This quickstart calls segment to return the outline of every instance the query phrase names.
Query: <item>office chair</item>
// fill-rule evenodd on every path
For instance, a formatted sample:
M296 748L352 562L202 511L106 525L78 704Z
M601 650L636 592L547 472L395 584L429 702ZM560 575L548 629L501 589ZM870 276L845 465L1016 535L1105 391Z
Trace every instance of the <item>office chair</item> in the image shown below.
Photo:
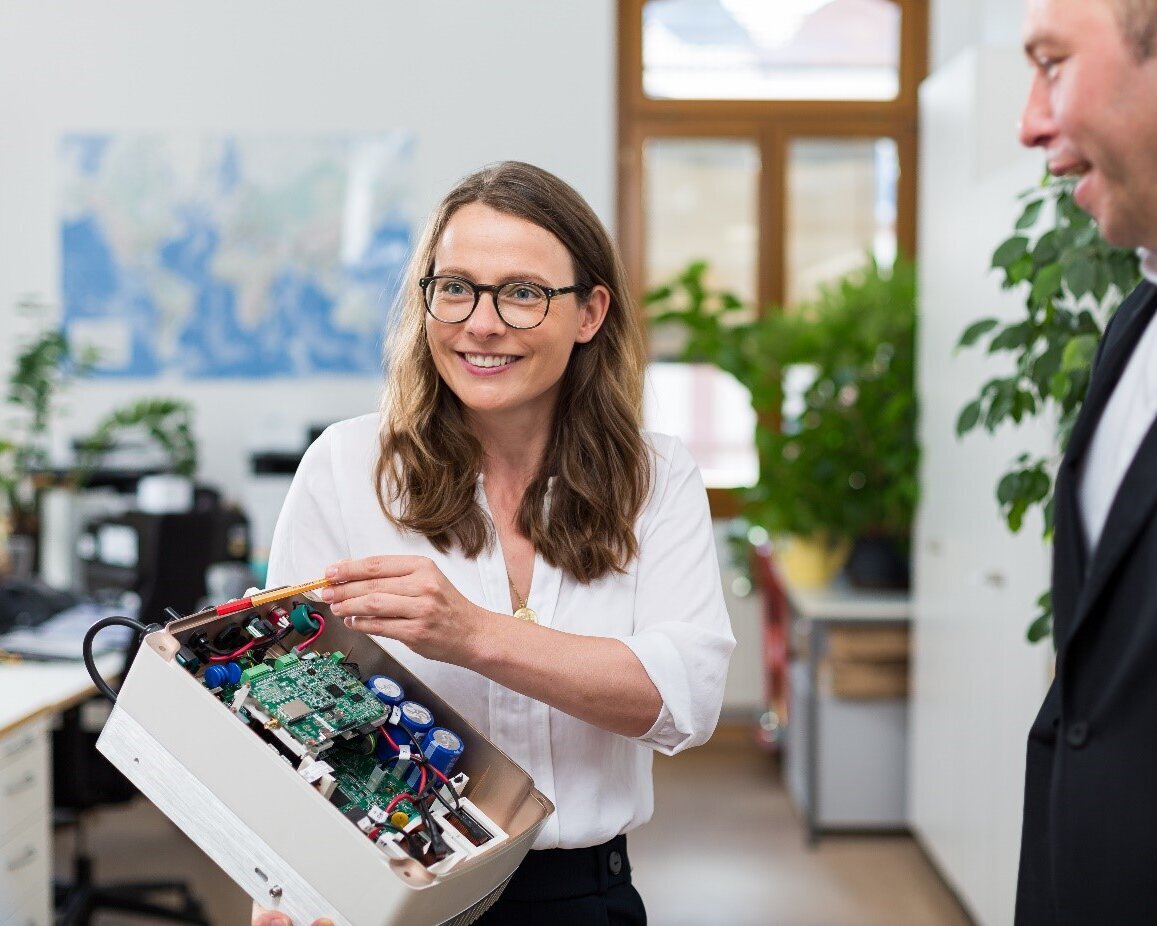
M62 714L62 724L53 734L53 778L54 822L73 825L76 830L76 845L73 856L72 884L54 883L56 926L87 926L99 911L118 911L166 921L210 925L202 906L185 882L165 881L100 884L94 881L93 861L86 848L84 834L84 815L94 808L127 802L137 794L136 789L95 748L97 733L86 729L81 721L81 707L75 707Z
M770 751L777 751L783 741L789 720L789 691L788 676L790 661L791 610L785 587L773 557L770 545L766 543L752 547L751 557L753 577L761 595L763 618L762 622L764 699L767 709L761 718L759 735L761 744Z

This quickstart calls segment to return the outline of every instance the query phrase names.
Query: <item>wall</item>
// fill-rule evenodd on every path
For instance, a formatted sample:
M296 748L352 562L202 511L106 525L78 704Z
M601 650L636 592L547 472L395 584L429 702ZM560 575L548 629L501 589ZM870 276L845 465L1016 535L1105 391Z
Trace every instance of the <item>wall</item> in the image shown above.
M420 220L459 177L484 163L503 158L527 159L554 171L577 187L609 225L614 213L615 145L615 3L611 0L545 6L536 0L428 0L418 3L395 0L248 0L243 4L224 0L110 0L100 3L0 0L0 237L0 375L7 375L12 340L29 327L14 315L14 303L28 294L58 305L59 258L56 192L56 144L60 134L73 131L326 134L406 129L416 132L415 207ZM363 378L270 381L85 383L70 394L58 444L128 398L145 393L176 395L194 403L203 461L201 476L236 497L244 484L248 444L259 439L304 437L306 426L373 410L379 381Z
M933 7L934 45L952 56L941 61L921 89L919 386L922 405L922 503L916 527L915 607L910 808L911 825L934 862L980 925L1011 923L1019 850L1025 738L1048 684L1052 648L1027 644L1023 633L1035 612L1034 599L1048 584L1049 551L1040 539L1040 517L1031 517L1019 535L1010 535L998 515L993 487L1006 466L1021 452L1046 452L1052 445L1051 422L1039 421L1018 429L1005 427L993 437L980 430L959 441L954 434L954 419L983 383L1009 366L974 349L958 353L953 349L967 323L988 315L1009 317L1022 311L1023 295L1002 292L990 266L992 250L1009 235L1019 210L1016 195L1040 180L1043 156L1019 148L1014 131L1030 75L1019 47L1019 3L1013 11L983 3L960 5L953 0ZM972 32L953 34L970 15Z

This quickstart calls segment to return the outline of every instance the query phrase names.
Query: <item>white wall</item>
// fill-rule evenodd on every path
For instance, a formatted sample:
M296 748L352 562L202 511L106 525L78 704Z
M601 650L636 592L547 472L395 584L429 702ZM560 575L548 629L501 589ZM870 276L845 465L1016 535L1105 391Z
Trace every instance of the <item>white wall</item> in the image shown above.
M1022 312L1023 294L1001 292L997 276L989 269L992 250L1010 234L1018 210L1016 195L1040 180L1043 156L1018 148L1014 130L1030 74L1019 49L1020 2L1004 6L947 0L933 9L934 37L940 32L942 49L959 44L926 81L921 89L919 386L922 405L922 502L916 527L915 613L910 812L913 827L940 870L981 925L1012 922L1022 806L1025 737L1048 684L1052 647L1028 645L1024 636L1038 594L1048 586L1049 551L1040 539L1040 516L1030 517L1020 535L1011 536L998 515L993 489L999 476L1019 452L1046 452L1052 445L1051 423L1040 421L1019 429L1003 428L994 438L981 430L957 441L953 426L960 409L988 378L1004 373L1010 365L974 349L955 354L954 347L967 323L988 315L1008 317ZM971 34L951 36L951 25L971 16Z
M19 328L12 306L26 294L59 305L56 145L61 134L75 131L273 134L353 133L400 129L416 132L415 205L419 221L459 177L491 160L515 158L536 162L574 184L609 225L613 217L615 166L615 5L613 0L548 3L532 0L334 0L325 4L310 0L105 0L101 2L0 0L0 346L0 375L6 375ZM204 479L237 496L246 473L248 435L291 432L375 408L379 385L375 377L287 381L184 381L86 382L72 394L61 432L78 433L113 406L145 392L185 397L195 405Z

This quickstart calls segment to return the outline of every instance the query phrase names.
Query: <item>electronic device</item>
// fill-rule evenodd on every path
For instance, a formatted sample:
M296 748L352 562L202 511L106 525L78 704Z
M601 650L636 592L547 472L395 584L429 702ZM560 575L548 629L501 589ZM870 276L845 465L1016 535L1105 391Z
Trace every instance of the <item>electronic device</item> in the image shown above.
M214 505L190 512L157 514L135 511L95 520L87 525L77 541L77 552L82 562L81 575L85 588L92 594L132 591L140 596L140 619L147 621L161 620L166 606L175 607L185 613L192 612L206 592L206 571L213 564L224 562L246 563L250 549L248 523L244 515L233 509Z
M258 903L285 913L299 926L326 915L338 926L466 926L493 904L554 808L529 775L370 638L348 629L323 606L296 594L305 585L278 596L263 593L150 628L125 679L96 747ZM103 625L141 625L122 617L96 623L86 639L86 652ZM103 692L115 694L94 674Z

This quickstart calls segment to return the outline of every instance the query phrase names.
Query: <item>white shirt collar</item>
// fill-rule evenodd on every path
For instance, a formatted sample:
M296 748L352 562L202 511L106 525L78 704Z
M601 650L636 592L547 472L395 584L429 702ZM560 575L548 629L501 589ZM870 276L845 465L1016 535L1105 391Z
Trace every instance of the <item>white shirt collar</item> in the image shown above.
M1137 252L1140 259L1140 267L1143 277L1153 284L1157 285L1157 251L1151 251L1145 248L1138 248Z

